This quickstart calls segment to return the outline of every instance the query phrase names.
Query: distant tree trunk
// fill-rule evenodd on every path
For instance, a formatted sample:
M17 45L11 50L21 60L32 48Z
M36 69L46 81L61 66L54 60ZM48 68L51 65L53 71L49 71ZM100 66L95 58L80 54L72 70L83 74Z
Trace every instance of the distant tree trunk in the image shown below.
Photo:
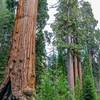
M70 51L68 51L68 68L67 66L68 70L68 79L69 87L72 92L74 92L74 85L75 87L74 80L74 75L75 77L74 72L74 65L73 67L74 62L72 54L71 55ZM71 44L72 43L71 36L68 36L68 44Z
M97 92L100 93L100 52L98 55L98 60L97 58L98 64L98 74L96 76L96 84Z
M12 45L9 57L8 64L6 72L6 74L4 82L1 86L0 89L0 100L31 100L28 98L30 98L35 90L35 55L35 40L36 24L37 14L38 0L19 0L17 11L16 19L15 24L15 26L12 39Z
M68 56L69 54L68 59L68 68L67 66L68 70L68 77L69 87L70 91L74 93L75 91L75 87L77 84L78 78L80 81L80 87L81 85L80 89L82 86L82 74L81 61L79 57L80 56L75 53L72 54L69 50L68 52ZM73 39L72 40L70 35L68 38L68 43L70 44L74 42ZM73 100L76 98L72 98Z
M82 70L82 66L81 61L79 57L77 57L78 63L78 74L80 81L80 85L82 88L82 76L83 78L82 73L83 75Z
M69 55L69 59L68 70L68 77L69 87L71 91L74 91L74 85L75 87L74 80L74 72L73 61L73 57L70 53Z
M79 69L78 66L79 68L78 63L77 56L75 54L74 59L74 63L75 61L74 66L73 64L75 71L74 69L75 76L73 77L75 77L74 81L76 85L76 83L79 75L78 72Z

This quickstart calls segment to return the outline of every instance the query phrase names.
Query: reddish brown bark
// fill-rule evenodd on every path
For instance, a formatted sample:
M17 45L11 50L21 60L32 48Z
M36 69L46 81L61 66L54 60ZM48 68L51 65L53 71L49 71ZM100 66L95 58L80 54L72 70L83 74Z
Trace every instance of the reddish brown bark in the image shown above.
M82 73L81 62L79 58L77 58L79 57L75 55L70 53L69 57L69 61L67 62L69 62L68 69L68 79L69 85L69 89L71 92L72 94L73 92L72 100L76 100L74 96L75 94L75 88L77 85L78 80L80 80L80 88L82 88Z
M70 53L69 56L69 60L68 71L68 75L69 87L72 92L74 89L75 84L74 83L74 72L73 61L73 57Z
M13 95L20 100L30 100L26 98L32 96L33 91L35 91L35 40L36 24L37 14L38 0L19 0L17 12L15 24L13 35L12 41L12 45L8 62L8 65L6 73L6 77L4 82L1 86L0 91L1 91L0 93L2 93L2 91L6 85L7 85L10 80L11 84L11 88L12 94ZM2 97L0 100L3 100Z
M77 56L74 56L75 66L74 64L75 70L75 79L74 80L76 85L76 83L79 75L78 74L78 63Z
M82 88L82 65L79 57L77 58L78 62L78 75L80 80L80 84Z
M77 80L80 80L80 85L82 88L82 72L81 63L80 59L77 55L69 53L69 59L68 63L69 61L68 68L68 79L70 91L71 90L74 94L75 90L74 91L76 84L77 86ZM74 97L73 100L75 99Z
M74 65L73 67L74 63L73 56L70 52L69 50L68 55L68 82L70 90L72 93L74 90L74 84L75 86L74 81ZM74 41L72 41L72 37L70 36L68 36L68 44L70 44Z

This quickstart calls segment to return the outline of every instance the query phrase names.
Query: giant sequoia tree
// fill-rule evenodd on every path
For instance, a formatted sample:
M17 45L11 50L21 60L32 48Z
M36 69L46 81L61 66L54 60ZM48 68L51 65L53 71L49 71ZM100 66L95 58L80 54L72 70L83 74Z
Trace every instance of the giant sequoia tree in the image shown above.
M38 4L38 0L19 0L17 11L16 19L15 24L15 25L12 38L12 44L9 56L8 65L6 71L5 79L3 83L0 88L0 100L16 99L21 100L27 100L32 94L35 89L35 38L36 26L37 10Z
M71 91L73 91L76 84L77 79L82 77L81 72L80 53L79 55L79 52L80 48L79 48L80 46L79 41L80 37L79 39L80 34L78 30L78 10L79 12L78 5L78 1L76 0L70 0L72 1L66 0L59 0L58 12L56 15L56 20L54 24L53 25L54 32L56 32L57 44L58 50L58 54L62 55L60 54L66 55L65 59L63 60L67 60L65 61L69 63L66 63L66 66L68 74L69 86ZM63 58L65 57L63 56L62 56ZM67 52L66 50L67 48Z
M56 34L57 45L58 49L58 54L62 55L61 54L62 51L63 55L62 57L63 59L66 54L66 56L64 60L69 63L67 64L66 64L68 75L69 87L71 91L77 92L77 89L74 87L77 87L77 80L79 79L81 80L80 82L82 83L82 75L81 68L84 67L82 68L86 67L86 65L84 64L83 67L81 63L85 63L87 62L89 65L87 65L88 68L91 69L90 63L91 63L89 59L91 59L90 58L86 60L86 62L84 62L81 61L81 58L82 60L85 58L84 55L81 55L83 51L84 52L86 53L86 48L88 52L87 55L88 56L89 56L91 49L94 48L93 45L95 43L94 36L94 32L97 22L94 18L92 11L92 10L89 3L87 2L81 2L81 7L80 4L78 1L79 0L59 0L58 11L58 12L56 15L56 20L54 24L53 25L53 29ZM90 80L91 82L87 84L86 82L86 84L87 88L90 84L91 88L91 89L87 91L91 92L91 97L92 95L94 99L96 97L95 94L94 84L91 83L93 79L91 70L89 70L88 75L91 73L90 78L91 76ZM86 76L86 73L84 73L84 76ZM81 93L75 93L78 95ZM88 99L91 100L91 98ZM77 97L76 99L78 100ZM60 53L59 51L60 49Z
M44 32L43 30L45 26L48 17L47 10L47 0L20 0L17 4L16 0L1 0L0 3L1 4L0 9L0 13L2 13L0 17L0 45L1 43L0 52L0 67L0 83L4 79L4 81L1 85L0 90L0 100L31 100L32 94L34 100L67 100L65 99L72 100L96 100L96 95L93 78L92 70L92 66L96 66L95 63L99 63L97 64L100 65L100 46L99 48L100 40L100 30L95 30L97 23L93 15L91 7L89 3L82 0L79 3L78 0L58 0L57 5L58 7L55 21L52 26L53 26L53 31L56 33L51 35L55 36L53 43L57 43L55 52L51 58L53 63L46 65L45 54L45 45ZM4 69L7 62L8 52L7 48L9 48L10 39L7 37L5 38L6 34L10 34L12 28L13 18L16 6L18 5L17 10L14 30L13 31L11 45L8 62L6 69L5 79L3 78L4 73ZM37 86L36 91L37 95L35 97L35 89L36 83L37 81ZM7 7L6 9L5 1L7 1ZM36 58L36 64L34 63ZM81 72L81 67L82 69L83 72ZM47 36L47 37L49 41L49 37ZM35 68L36 65L36 70ZM35 35L36 32L36 36ZM35 38L36 37L36 41Z
M97 51L98 53L97 48L98 50L96 40L95 28L97 24L97 22L93 15L91 5L90 6L89 2L81 2L81 6L82 6L80 9L81 13L81 17L80 30L84 35L84 38L82 39L83 41L82 40L83 44L83 49L84 53L83 58L84 56L83 67L84 65L83 70L84 74L83 75L83 98L86 100L96 100L96 93L94 85L93 75L92 71L93 73L94 66L96 69L97 65L95 64L96 62L95 58L96 59L95 53L96 55ZM97 40L98 42L98 39Z

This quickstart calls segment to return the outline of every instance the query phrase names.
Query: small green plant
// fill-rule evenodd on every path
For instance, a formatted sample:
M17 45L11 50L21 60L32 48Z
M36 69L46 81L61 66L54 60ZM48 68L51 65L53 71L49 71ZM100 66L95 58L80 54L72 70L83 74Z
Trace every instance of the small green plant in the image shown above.
M55 71L51 69L47 69L49 70L46 70L44 76L43 74L41 84L39 88L40 88L40 90L37 95L37 100L71 100L69 94L70 94L68 90L66 77L67 76L63 75L62 71L58 71L58 70Z
M83 93L82 97L83 99L81 100L97 100L96 97L97 97L96 94L96 88L95 87L93 75L92 71L92 67L90 59L88 54L86 52L86 55L84 57L84 66L83 64L84 68L83 71L84 69L83 78Z
M80 79L77 79L76 81L75 92L75 96L76 100L80 100L82 95L82 87L80 81Z
M97 100L96 97L96 93L93 81L89 75L87 75L84 80L83 89L83 100Z

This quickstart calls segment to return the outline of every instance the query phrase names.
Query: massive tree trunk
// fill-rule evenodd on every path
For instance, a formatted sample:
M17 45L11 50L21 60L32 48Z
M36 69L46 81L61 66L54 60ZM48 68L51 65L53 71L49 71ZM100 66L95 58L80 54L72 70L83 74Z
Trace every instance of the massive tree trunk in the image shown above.
M36 24L37 14L38 0L19 0L17 11L16 19L15 24L15 25L12 38L12 43L11 50L9 56L8 65L7 67L5 79L3 83L0 88L0 100L31 100L28 98L30 98L35 90L35 55L35 40Z

